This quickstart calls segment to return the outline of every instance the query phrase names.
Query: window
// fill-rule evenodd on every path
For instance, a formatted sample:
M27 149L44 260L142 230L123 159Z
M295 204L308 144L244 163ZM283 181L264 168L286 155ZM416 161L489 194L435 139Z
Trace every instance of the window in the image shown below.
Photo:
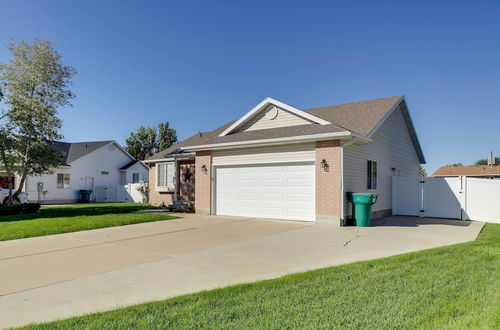
M139 173L133 173L133 175L132 182L135 183L139 183Z
M174 173L174 164L173 162L169 162L167 163L158 163L157 166L157 187L162 188L166 188L170 190L174 190L174 179L173 181Z
M58 173L57 176L57 188L70 188L70 174Z
M368 160L367 163L367 189L377 189L377 162L375 161Z
M101 171L101 175L109 175L109 171Z

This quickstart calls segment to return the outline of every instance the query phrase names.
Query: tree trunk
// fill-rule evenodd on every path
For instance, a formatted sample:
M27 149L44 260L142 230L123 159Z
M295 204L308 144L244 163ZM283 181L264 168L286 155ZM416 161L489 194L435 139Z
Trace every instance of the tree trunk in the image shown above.
M27 172L28 171L24 170L21 177L18 188L17 189L13 196L13 199L16 199L22 191L23 187L27 177Z
M12 206L13 204L13 179L12 174L11 176L9 172L8 175L8 187L9 191L8 202L7 206Z

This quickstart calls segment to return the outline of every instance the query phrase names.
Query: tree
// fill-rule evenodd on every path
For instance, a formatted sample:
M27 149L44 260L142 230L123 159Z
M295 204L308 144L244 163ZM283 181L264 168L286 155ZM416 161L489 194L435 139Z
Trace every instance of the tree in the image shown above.
M4 113L4 118L8 123L12 149L5 155L9 159L15 159L15 167L11 162L3 163L7 170L16 173L20 176L19 185L13 197L17 197L21 191L28 175L35 175L49 173L60 164L60 156L53 147L53 142L62 138L60 131L62 122L58 117L58 110L63 107L70 106L74 95L70 88L71 84L71 79L76 72L74 68L62 64L60 55L53 47L54 43L46 40L37 39L30 43L24 41L12 42L8 47L12 56L8 64L0 64L0 81L5 104L9 107Z
M157 138L156 129L154 128L140 126L136 133L132 132L126 140L126 149L135 159L143 160L151 155L152 155L152 150L154 150L157 143Z
M168 121L164 123L160 123L158 126L158 144L156 150L156 152L164 150L168 148L173 145L177 141L177 137L176 130L169 127L169 123Z
M169 127L169 123L166 122L154 127L139 127L136 133L132 132L126 140L126 149L135 159L143 160L157 152L166 149L174 144L177 140L176 130Z
M420 176L425 176L423 177L427 176L427 173L425 168L421 165L420 166L419 172Z
M476 167L478 165L488 165L488 160L486 159L481 159L475 162ZM495 162L496 164L500 164L500 157L495 157Z
M449 164L445 166L452 167L456 167L465 166L460 162L459 163Z

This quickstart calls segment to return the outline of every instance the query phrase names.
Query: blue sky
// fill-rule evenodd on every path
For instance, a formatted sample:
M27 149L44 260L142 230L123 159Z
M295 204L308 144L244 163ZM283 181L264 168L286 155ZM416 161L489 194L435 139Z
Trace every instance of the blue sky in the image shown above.
M57 41L57 49L63 54L65 63L79 70L74 80L74 107L60 111L64 121L63 133L66 141L116 140L122 144L128 135L142 125L151 126L167 120L176 129L181 139L200 131L212 130L230 120L237 119L268 95L300 109L405 94L427 161L426 169L431 172L442 165L456 162L471 163L493 151L500 157L500 1L492 1L174 1L49 1L3 0L0 4L0 61L5 62L8 56L5 47L12 37L29 40L38 37Z

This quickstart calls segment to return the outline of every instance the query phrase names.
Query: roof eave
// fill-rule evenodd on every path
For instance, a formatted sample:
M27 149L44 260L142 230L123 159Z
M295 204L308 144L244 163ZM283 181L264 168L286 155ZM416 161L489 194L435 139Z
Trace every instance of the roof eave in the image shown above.
M307 135L276 138L253 140L221 143L200 145L185 147L182 149L189 151L216 150L239 148L243 148L264 146L286 144L297 143L312 142L320 140L333 140L338 139L342 140L355 138L361 142L368 143L372 142L372 139L349 131L344 131L340 132L336 132L316 134Z
M162 158L154 159L150 159L142 161L144 163L154 163L162 161L170 161L182 159L189 159L195 156L195 153L193 152L187 152L185 153L173 155L166 155Z

